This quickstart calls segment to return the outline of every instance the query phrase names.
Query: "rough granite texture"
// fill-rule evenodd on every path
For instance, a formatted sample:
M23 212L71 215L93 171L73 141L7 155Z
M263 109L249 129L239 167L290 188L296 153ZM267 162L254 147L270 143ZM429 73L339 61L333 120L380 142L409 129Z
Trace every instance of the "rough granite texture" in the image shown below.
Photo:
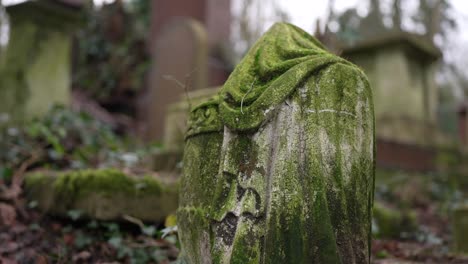
M217 96L193 109L190 117L184 155L184 169L181 181L178 223L182 246L181 263L236 263L240 264L255 263L370 263L371 214L373 201L375 157L374 116L371 90L366 77L360 69L348 62L327 52L320 43L307 33L290 24L278 23L273 26L252 48L231 75Z

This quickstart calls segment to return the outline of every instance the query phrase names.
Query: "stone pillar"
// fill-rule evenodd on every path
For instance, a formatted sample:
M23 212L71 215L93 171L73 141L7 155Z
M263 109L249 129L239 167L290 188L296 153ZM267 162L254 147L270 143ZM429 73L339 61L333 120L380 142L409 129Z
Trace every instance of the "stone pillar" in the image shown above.
M30 1L6 7L10 20L10 38L7 48L2 54L0 69L0 114L8 115L12 121L23 121L45 113L53 104L68 104L70 100L71 70L70 56L71 38L74 28L80 24L80 10L74 5L64 2L60 3L51 1Z
M440 131L433 128L436 122L437 98L437 87L434 76L436 62L441 56L440 50L432 43L414 34L399 32L390 32L383 34L378 34L351 46L343 47L343 57L362 67L372 84L375 104L375 112L377 127L377 138L389 141L413 145L430 146L441 143L439 137Z
M375 149L372 94L366 77L356 66L327 52L319 42L302 30L290 24L279 23L274 25L252 48L231 75L217 96L193 109L190 116L184 155L184 167L181 182L178 222L182 247L181 262L192 263L370 263L371 216L373 197Z
M164 123L168 105L178 100L184 93L195 90L207 87L207 40L206 31L200 23L194 20L187 18L175 18L164 27L160 36L157 41L155 49L153 53L153 68L151 74L151 84L149 97L146 102L148 111L146 111L148 123L147 138L154 140L162 140L164 132Z

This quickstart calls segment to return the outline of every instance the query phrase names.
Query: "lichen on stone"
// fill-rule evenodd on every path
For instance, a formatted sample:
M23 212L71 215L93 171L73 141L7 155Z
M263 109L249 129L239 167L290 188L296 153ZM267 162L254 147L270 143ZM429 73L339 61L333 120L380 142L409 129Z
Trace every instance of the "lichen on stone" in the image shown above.
M190 118L192 129L187 132L178 220L184 258L187 263L369 263L371 216L373 200L375 145L372 94L366 77L358 67L326 51L318 41L297 27L283 22L273 26L252 48L231 75L219 93L219 97L194 109Z
M327 52L323 46L314 38L299 28L287 23L277 23L264 35L257 42L232 73L220 92L220 113L224 124L233 130L245 131L258 128L275 111L271 111L283 102L311 75L330 64L339 63L349 64L348 62Z

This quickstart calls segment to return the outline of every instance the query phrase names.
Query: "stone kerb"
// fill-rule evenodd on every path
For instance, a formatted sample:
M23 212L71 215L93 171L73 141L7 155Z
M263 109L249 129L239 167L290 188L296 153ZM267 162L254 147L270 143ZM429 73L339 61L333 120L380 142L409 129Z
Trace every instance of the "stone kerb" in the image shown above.
M28 173L25 178L25 191L27 199L38 203L38 207L42 212L63 217L66 217L70 210L75 210L81 212L84 218L104 220L121 220L123 215L129 215L145 221L163 222L168 215L174 212L177 207L178 187L177 176L166 172L160 172L156 175L139 176L127 174L118 170L106 169L99 170L79 170L63 172L47 171L40 171Z

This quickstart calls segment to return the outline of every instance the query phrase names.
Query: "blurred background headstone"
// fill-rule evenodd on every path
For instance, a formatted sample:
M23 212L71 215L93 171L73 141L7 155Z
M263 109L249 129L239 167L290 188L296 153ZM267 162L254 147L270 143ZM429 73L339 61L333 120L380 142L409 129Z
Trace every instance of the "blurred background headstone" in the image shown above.
M72 36L74 31L80 23L80 6L78 2L60 1L42 1L29 1L6 7L11 26L8 46L3 53L2 62L0 66L0 113L8 115L10 120L16 122L24 121L45 113L53 104L62 104L66 105L70 103L71 62L70 57Z
M163 28L162 32L156 42L156 47L153 53L154 58L153 68L151 74L151 87L149 93L148 110L146 113L149 126L148 137L152 139L162 139L164 132L164 122L167 111L168 104L174 102L179 99L180 95L186 93L190 90L196 90L207 87L207 37L204 27L198 22L192 19L186 18L176 19L170 22Z

